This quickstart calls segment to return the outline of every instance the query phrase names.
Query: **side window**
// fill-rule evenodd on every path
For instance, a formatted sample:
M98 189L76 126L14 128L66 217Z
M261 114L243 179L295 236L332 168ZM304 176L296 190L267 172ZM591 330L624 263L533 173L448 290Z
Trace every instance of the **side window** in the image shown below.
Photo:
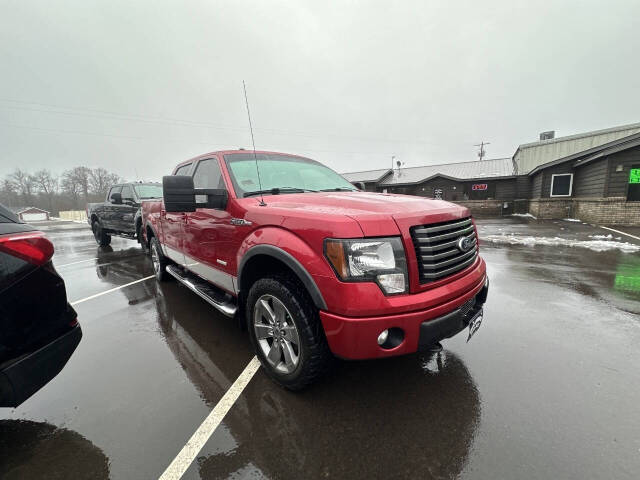
M217 159L206 159L199 162L193 177L195 188L216 189L226 189L219 165Z
M551 190L550 195L552 197L571 196L572 190L573 174L552 174Z
M115 193L121 193L122 189L122 186L115 186L111 188L108 199L109 199L109 202L113 202L113 200L112 195Z
M191 166L191 164L187 164L182 166L177 169L174 175L179 176L184 176L188 175L189 170Z
M131 187L127 185L126 185L122 187L121 196L122 194L122 200L133 200L133 195Z

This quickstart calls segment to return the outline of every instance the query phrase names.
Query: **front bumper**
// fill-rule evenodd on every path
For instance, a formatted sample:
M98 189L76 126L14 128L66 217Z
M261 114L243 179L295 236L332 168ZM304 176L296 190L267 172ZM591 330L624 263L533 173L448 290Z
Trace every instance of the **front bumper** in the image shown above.
M474 313L478 311L486 301L489 287L489 278L485 275L478 284L461 296L432 308L415 312L373 317L354 318L342 316L323 311L319 312L329 346L334 355L346 359L368 359L388 357L412 353L458 333L467 326ZM378 336L384 329L401 329L404 335L402 341L394 348L382 348L377 342Z
M0 407L16 407L26 400L56 376L63 368L81 340L82 335L81 326L77 324L71 329L48 344L31 353L24 355L18 360L0 369Z

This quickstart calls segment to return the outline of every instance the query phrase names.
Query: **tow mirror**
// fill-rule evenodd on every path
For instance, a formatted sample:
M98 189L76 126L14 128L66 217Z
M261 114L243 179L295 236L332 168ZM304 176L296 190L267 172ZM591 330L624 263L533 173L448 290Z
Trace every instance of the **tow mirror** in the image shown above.
M118 205L122 204L122 198L121 193L113 193L111 196L111 202L114 204Z
M165 210L168 212L193 212L196 210L195 191L192 176L171 175L173 176L163 176L163 194Z
M208 208L225 210L228 199L228 192L224 189L194 189L197 196L197 206L201 208Z

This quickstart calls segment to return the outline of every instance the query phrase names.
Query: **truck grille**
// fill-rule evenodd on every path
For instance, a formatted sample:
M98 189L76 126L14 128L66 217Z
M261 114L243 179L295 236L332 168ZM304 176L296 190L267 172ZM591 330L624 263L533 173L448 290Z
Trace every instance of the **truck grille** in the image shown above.
M470 217L462 220L457 220L435 224L411 227L410 232L416 253L420 279L421 284L433 282L453 274L471 265L477 257L477 240L474 227ZM471 241L471 248L466 252L459 249L458 244L463 236Z

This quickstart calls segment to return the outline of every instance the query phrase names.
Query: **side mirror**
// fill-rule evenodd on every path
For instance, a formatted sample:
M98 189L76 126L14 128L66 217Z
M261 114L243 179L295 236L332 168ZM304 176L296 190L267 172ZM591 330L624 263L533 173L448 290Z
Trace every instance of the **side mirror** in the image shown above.
M168 212L193 212L196 210L195 191L192 177L188 176L173 175L163 177L163 194L165 210Z
M122 204L122 198L121 193L113 193L111 196L111 202L114 204L118 205Z
M228 193L226 189L195 189L195 192L198 197L204 197L205 202L198 202L197 206L201 208L208 208L224 210L226 208L228 199Z

